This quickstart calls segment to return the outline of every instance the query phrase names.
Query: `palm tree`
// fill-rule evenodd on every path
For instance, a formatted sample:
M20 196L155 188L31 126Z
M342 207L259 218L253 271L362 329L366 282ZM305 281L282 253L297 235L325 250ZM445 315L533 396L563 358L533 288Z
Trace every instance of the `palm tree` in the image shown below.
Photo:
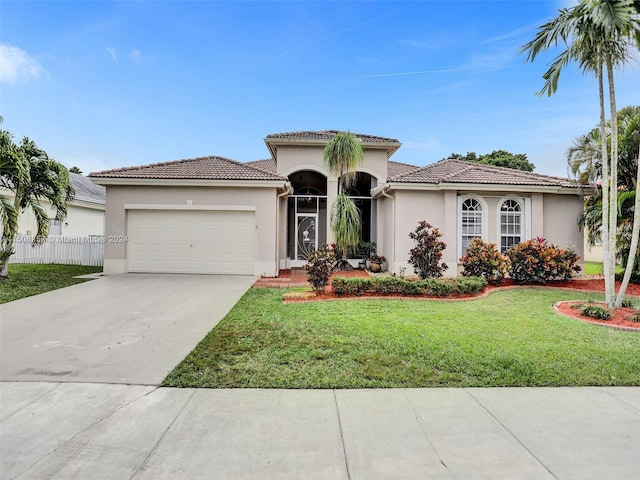
M638 273L637 256L638 235L640 234L640 224L634 220L636 211L640 213L640 198L635 198L638 182L638 158L640 150L640 106L629 106L620 110L617 114L619 155L618 167L620 172L616 188L617 196L617 234L615 255L627 268L616 301L617 306L621 305L629 281L633 273ZM602 143L600 138L592 135L595 130L588 135L579 137L567 154L573 178L591 178L594 182L599 179L598 144ZM602 224L602 213L603 204L600 190L585 200L585 208L579 218L579 225L586 230L590 241L595 240L599 235ZM592 137L592 141L581 141L586 137ZM606 131L612 131L609 123ZM607 141L611 140L610 135Z
M360 139L350 132L338 132L325 146L323 157L324 163L329 173L338 177L338 194L332 206L330 225L336 244L343 255L345 263L349 247L356 247L359 241L360 213L356 205L344 191L354 184L357 174L356 169L363 161L364 156Z
M56 213L56 220L62 220L67 214L67 202L73 199L74 193L66 167L52 159L32 141L25 136L19 145L14 144L10 132L2 130L0 134L0 186L12 192L13 202L6 196L1 200L2 208L3 234L0 246L0 278L7 278L8 260L13 253L13 247L18 231L17 219L20 212L29 209L33 212L37 225L37 231L33 242L34 246L42 241L48 236L49 216L41 201L48 201Z
M539 94L547 93L549 96L556 92L559 78L563 68L571 61L576 61L584 72L594 73L598 80L600 107L600 137L606 138L605 126L606 122L604 84L604 72L606 68L612 130L612 136L610 161L606 143L601 141L602 195L604 201L602 207L603 246L604 250L605 292L607 304L611 308L615 308L615 276L614 278L617 208L617 163L618 157L617 134L617 116L615 96L614 69L629 59L631 49L640 45L640 34L639 5L633 0L583 0L580 4L570 8L561 9L558 16L540 27L535 38L523 46L522 51L528 52L527 61L534 61L538 54L562 42L568 47L556 58L543 76L545 83Z

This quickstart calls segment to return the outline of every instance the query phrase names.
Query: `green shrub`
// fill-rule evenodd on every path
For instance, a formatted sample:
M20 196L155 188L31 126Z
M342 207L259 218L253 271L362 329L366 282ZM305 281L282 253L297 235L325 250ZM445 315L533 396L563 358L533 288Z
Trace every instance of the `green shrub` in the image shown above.
M427 279L416 281L388 276L380 276L372 278L364 278L360 277L348 278L336 276L332 281L332 288L337 295L353 295L374 294L415 296L423 294L439 296L443 297L456 294L478 293L486 287L488 281L479 277L467 277L440 279Z
M436 228L432 227L432 225L425 221L421 221L413 232L409 233L409 237L415 241L415 247L410 250L410 256L409 261L414 267L414 271L421 279L432 278L439 278L448 267L444 261L440 264L446 244L438 239L444 235Z
M562 249L550 244L543 237L519 243L508 250L507 255L510 261L509 275L518 283L544 283L556 279L567 281L571 279L573 275L581 270L580 266L576 264L579 258L573 250Z
M602 320L607 320L611 318L611 313L606 309L600 306L596 305L586 305L581 310L583 315L589 317Z
M481 238L474 238L461 259L463 268L462 275L465 276L484 277L488 282L498 285L503 281L508 272L509 266L509 259L500 253L495 243L485 243Z
M486 279L479 277L460 277L458 278L434 279L425 279L417 282L426 294L442 297L458 294L469 294L478 293L484 289L487 285Z
M329 245L324 244L310 254L310 255L305 266L309 282L315 291L320 293L324 291L325 287L329 283L329 279L335 265L336 259L333 247Z
M342 295L346 294L351 295L360 295L364 293L373 291L373 283L372 279L356 277L354 278L348 278L337 276L332 279L332 288L337 295Z

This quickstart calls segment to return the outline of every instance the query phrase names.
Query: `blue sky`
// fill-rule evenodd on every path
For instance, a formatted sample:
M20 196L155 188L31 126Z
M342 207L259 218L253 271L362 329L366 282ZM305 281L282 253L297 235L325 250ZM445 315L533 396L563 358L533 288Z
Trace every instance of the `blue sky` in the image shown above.
M26 134L63 165L80 167L83 172L212 155L247 161L269 157L263 139L267 134L287 131L335 129L395 138L404 144L392 159L416 165L428 165L454 152L483 154L499 148L527 155L538 173L566 176L564 153L575 137L589 131L598 121L597 81L572 67L564 72L557 95L537 98L547 64L560 49L527 64L518 50L535 35L535 28L554 16L567 1L335 1L138 1L116 2L81 1L3 1L0 14L0 114L17 141ZM640 103L640 69L637 61L617 74L618 107Z

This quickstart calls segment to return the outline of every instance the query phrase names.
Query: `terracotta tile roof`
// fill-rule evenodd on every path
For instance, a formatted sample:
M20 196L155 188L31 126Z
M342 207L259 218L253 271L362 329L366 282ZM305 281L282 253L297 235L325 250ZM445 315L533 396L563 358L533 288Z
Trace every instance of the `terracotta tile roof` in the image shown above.
M329 140L339 132L338 130L322 130L320 131L301 131L277 133L267 135L266 140L275 139L296 139L319 140ZM388 138L370 135L355 133L354 134L364 142L369 143L401 143L396 139Z
M425 183L430 184L453 183L497 184L508 185L546 186L571 187L577 186L566 178L556 177L501 167L485 165L454 159L446 159L406 173L397 174L389 177L388 182L409 183Z
M81 174L77 174L70 172L69 174L70 180L75 191L74 201L75 200L104 205L106 202L106 190L104 186L94 184L91 180Z
M395 176L404 174L420 169L421 167L414 165L407 164L393 161L388 161L387 166L388 172L387 176L390 178Z
M272 158L266 159L254 161L246 162L245 165L260 169L268 172L277 173L277 168L276 161Z
M209 156L169 162L122 168L91 173L89 177L110 178L164 179L191 179L214 180L286 180L286 178L270 171L222 157L216 156Z

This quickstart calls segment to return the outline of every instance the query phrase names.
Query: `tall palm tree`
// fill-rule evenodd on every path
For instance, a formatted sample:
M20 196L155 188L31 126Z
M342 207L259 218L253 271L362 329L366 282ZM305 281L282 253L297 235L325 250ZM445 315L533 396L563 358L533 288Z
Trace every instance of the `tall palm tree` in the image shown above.
M338 194L332 206L331 213L331 228L336 244L346 260L349 247L356 247L359 241L360 213L356 205L344 191L355 183L357 173L356 169L363 161L364 155L360 140L353 134L349 132L338 132L327 144L324 150L323 159L328 172L338 178Z
M32 141L25 136L19 145L14 144L10 133L3 130L0 135L0 185L13 193L13 203L6 197L1 201L3 206L3 234L0 246L0 278L7 278L8 260L13 253L13 246L18 232L17 219L20 212L30 209L33 213L37 224L37 231L33 241L34 245L43 241L48 235L49 223L49 215L42 202L47 201L55 211L57 220L62 220L67 214L67 202L73 199L74 193L66 167L52 159Z
M604 73L606 69L612 130L611 154L609 158L606 142L601 142L602 186L603 198L602 213L605 283L605 293L608 306L613 309L616 303L615 294L615 257L617 208L617 163L618 157L617 134L617 116L615 96L614 69L627 61L630 57L630 50L640 45L640 22L638 18L639 8L635 0L584 0L574 7L561 9L558 16L540 27L534 39L523 46L522 51L528 53L527 61L534 61L538 54L562 42L568 48L557 57L543 76L545 83L539 94L551 95L556 92L559 78L563 68L570 62L577 62L583 71L595 74L598 80L600 107L600 137L606 138L605 126L606 122L604 84Z
M618 132L619 158L618 165L620 173L616 187L617 199L617 239L616 258L626 265L625 275L616 300L616 305L621 305L629 280L634 272L638 275L637 257L638 235L640 235L640 225L637 221L636 212L640 212L640 197L636 198L636 192L638 184L638 158L640 154L640 106L629 106L618 111ZM587 177L599 180L598 150L594 144L601 143L599 138L594 137L593 142L580 142L587 136L581 136L574 143L574 147L569 150L568 158L574 179ZM590 242L598 237L602 224L602 213L603 204L600 190L586 199L584 210L579 217L579 225L587 232ZM606 131L611 132L610 124ZM610 134L606 141L611 142Z

